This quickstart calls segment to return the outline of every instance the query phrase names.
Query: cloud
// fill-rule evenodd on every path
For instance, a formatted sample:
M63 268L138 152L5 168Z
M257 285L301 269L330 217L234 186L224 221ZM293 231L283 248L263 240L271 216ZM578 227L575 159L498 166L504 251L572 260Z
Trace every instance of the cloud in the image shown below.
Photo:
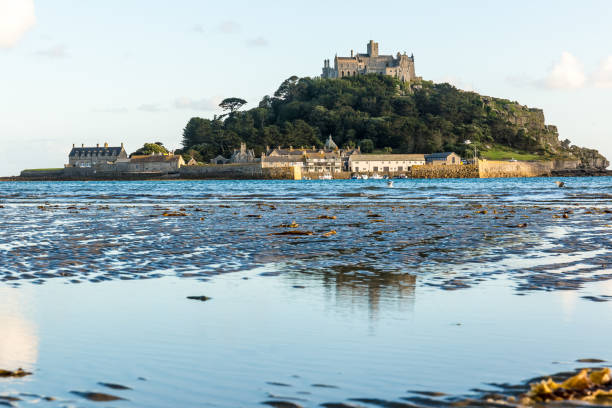
M58 44L58 45L51 47L51 48L38 51L34 54L42 57L55 58L59 59L60 58L64 58L68 57L68 55L66 51L66 46L64 45Z
M185 109L203 111L211 111L219 109L218 105L220 101L219 101L214 98L207 98L196 100L186 97L180 97L175 100L174 106L179 109Z
M602 88L612 88L612 56L609 56L602 61L592 77L592 82L595 87Z
M0 0L0 48L6 48L14 46L28 30L34 26L36 22L35 11L33 0Z
M231 21L224 21L226 22L222 22L218 27L217 25L216 31L223 34L235 34L241 31L241 26L237 22Z
M193 31L200 33L205 33L205 27L201 24L197 24L193 26Z
M567 51L563 51L561 58L552 68L543 83L544 86L550 89L575 89L583 87L587 82L587 78L583 66L577 58Z
M268 45L269 43L266 39L260 36L261 37L254 38L247 41L246 44L251 47L263 47Z
M138 107L138 110L146 112L152 112L150 113L160 112L165 110L158 104L154 103L150 103L148 104L143 104Z

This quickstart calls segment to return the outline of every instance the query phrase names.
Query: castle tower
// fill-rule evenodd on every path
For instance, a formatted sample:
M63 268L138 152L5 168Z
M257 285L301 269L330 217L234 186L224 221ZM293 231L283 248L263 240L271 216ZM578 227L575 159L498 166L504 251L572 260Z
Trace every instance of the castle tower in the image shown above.
M378 57L378 43L373 41L374 40L370 40L370 41L367 45L367 52L369 57Z

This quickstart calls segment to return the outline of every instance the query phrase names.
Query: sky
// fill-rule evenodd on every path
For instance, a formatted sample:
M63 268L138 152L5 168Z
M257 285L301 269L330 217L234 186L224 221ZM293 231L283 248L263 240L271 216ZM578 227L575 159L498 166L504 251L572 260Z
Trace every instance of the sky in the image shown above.
M129 154L147 142L159 141L171 148L180 148L182 130L191 116L211 117L220 111L217 105L224 97L241 97L249 102L248 107L256 106L264 95L272 94L283 80L291 76L320 76L323 60L365 50L369 39L379 42L380 54L414 53L417 76L438 82L449 82L458 87L544 109L547 123L557 125L562 139L570 139L573 144L595 148L612 159L612 1L575 1L553 0L500 2L492 0L370 1L337 2L313 0L307 2L266 0L219 2L192 0L0 0L0 175L16 175L24 168L62 167L73 144L125 144Z

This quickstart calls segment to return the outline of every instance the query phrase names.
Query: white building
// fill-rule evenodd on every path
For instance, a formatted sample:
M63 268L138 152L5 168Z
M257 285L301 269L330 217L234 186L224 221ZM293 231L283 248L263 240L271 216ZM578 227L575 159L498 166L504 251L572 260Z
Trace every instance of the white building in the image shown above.
M425 156L421 154L356 154L350 156L348 160L349 167L349 171L356 173L374 173L379 172L383 173L398 172L405 172L410 170L413 165L425 165Z

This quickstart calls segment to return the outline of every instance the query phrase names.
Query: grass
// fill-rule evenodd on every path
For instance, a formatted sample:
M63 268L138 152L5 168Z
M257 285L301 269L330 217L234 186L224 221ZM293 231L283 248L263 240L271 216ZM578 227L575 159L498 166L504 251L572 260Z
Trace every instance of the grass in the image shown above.
M532 161L545 160L549 158L547 157L532 153L526 153L519 151L506 148L499 146L497 146L489 150L480 152L480 157L490 160L507 160L514 159L520 161Z
M63 168L42 168L40 169L26 169L22 171L54 171L63 170Z

